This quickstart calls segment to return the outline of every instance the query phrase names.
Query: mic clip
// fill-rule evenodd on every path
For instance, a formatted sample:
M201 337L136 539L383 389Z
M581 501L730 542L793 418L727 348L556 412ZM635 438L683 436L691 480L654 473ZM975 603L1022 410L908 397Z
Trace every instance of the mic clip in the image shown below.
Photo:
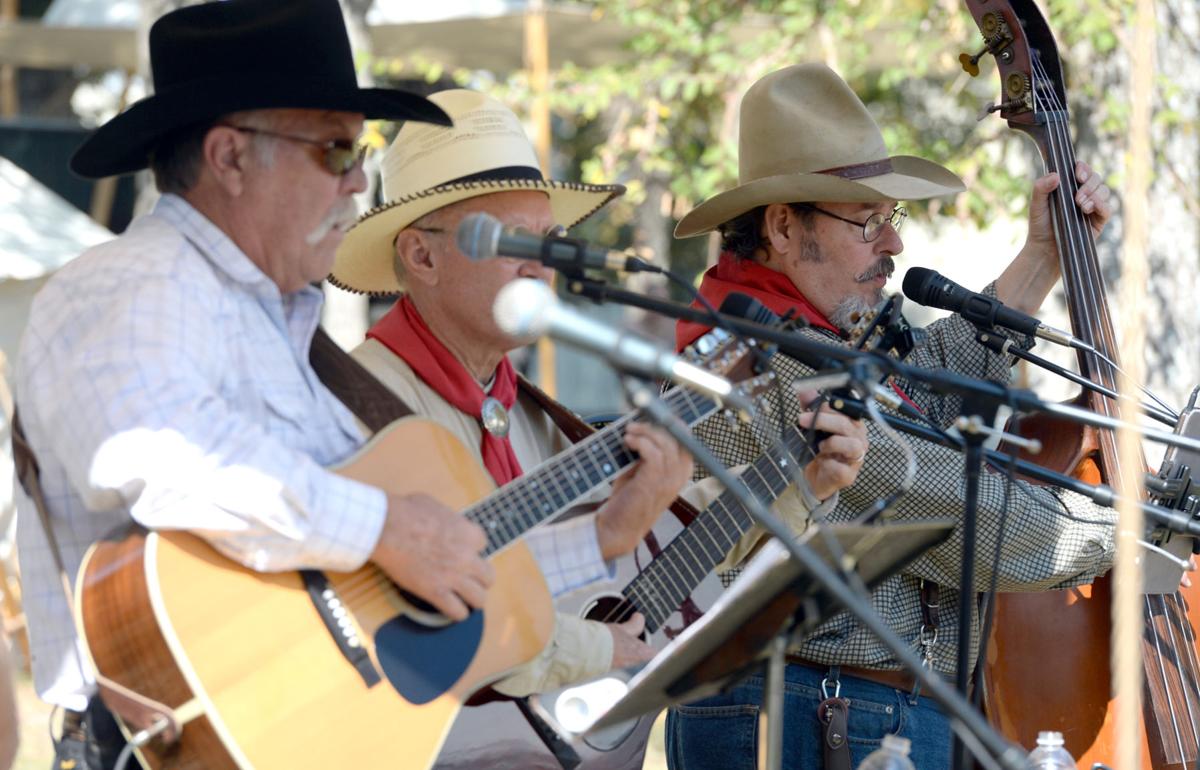
M956 419L954 426L960 433L967 433L984 436L990 439L997 438L1008 445L1018 447L1033 455L1039 454L1042 448L1042 444L1039 440L1027 438L992 427L977 415L961 416Z
M881 352L891 352L898 360L903 360L918 346L924 343L928 335L924 329L912 327L902 312L903 296L895 292L880 305L856 318L855 325L849 332L849 337L858 349L865 350L869 344L875 350Z

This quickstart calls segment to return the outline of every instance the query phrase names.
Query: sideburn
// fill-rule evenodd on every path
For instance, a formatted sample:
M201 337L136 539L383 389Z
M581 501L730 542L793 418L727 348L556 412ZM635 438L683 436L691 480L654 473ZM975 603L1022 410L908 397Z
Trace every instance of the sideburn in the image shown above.
M814 264L821 263L825 260L821 247L815 238L810 234L806 234L801 240L798 258L799 262Z

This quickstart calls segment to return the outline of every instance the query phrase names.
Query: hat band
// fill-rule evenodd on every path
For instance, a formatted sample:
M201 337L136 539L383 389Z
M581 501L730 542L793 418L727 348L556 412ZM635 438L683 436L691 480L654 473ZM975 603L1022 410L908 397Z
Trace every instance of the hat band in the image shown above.
M539 169L527 166L507 166L466 175L449 181L446 185L466 183L478 181L529 180L543 182L544 179Z
M831 168L815 172L818 173L832 175L847 179L858 179L868 177L879 176L893 172L893 167L890 159L883 160Z

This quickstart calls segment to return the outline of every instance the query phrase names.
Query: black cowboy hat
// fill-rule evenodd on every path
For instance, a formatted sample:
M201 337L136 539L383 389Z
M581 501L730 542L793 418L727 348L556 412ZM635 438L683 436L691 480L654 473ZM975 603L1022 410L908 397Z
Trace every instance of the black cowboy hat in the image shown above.
M92 133L75 152L69 165L80 176L95 178L133 172L146 167L152 149L171 132L236 111L269 108L300 108L361 113L369 118L414 120L446 126L451 122L442 110L421 96L394 89L358 88L350 46L338 0L227 0L186 7L163 15L150 30L150 55L155 94L142 99Z

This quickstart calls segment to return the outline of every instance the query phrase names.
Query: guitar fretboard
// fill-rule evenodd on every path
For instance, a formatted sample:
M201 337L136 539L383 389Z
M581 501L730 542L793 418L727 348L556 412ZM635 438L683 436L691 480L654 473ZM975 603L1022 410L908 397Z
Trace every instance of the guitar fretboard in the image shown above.
M466 516L483 527L488 539L485 556L494 553L532 528L584 497L599 484L611 479L638 458L624 444L625 428L641 414L635 411L614 422L529 472L505 485L464 512ZM694 425L717 410L717 402L685 388L673 388L663 397L670 410L688 425Z
M655 633L687 598L754 523L750 515L730 490L725 490L663 549L622 592L626 602L645 615L647 633ZM785 433L782 441L758 457L739 477L739 482L766 507L774 502L790 484L810 455L804 431L795 427Z

